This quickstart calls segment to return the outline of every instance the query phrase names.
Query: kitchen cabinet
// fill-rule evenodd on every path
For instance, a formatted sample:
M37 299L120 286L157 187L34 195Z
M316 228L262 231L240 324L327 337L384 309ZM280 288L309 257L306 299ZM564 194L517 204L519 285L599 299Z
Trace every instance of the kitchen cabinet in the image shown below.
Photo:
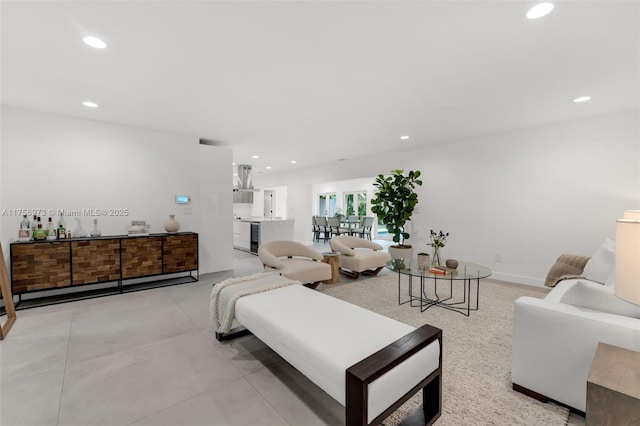
M294 230L294 219L281 219L267 220L255 219L238 219L234 221L233 228L234 248L257 253L257 249L259 245L269 241L280 240L293 240Z
M251 223L246 221L236 220L233 223L233 244L234 248L250 251L250 243L251 231L250 227Z

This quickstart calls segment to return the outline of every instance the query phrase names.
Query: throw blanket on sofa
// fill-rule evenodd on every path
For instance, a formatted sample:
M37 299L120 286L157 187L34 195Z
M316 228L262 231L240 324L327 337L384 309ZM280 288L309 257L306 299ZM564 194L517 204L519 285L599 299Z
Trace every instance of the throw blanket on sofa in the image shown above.
M232 278L214 285L211 293L210 312L212 322L218 327L218 333L228 333L231 329L235 313L235 303L241 297L275 289L286 286L295 284L302 285L300 281L292 280L273 272L259 273L244 277Z

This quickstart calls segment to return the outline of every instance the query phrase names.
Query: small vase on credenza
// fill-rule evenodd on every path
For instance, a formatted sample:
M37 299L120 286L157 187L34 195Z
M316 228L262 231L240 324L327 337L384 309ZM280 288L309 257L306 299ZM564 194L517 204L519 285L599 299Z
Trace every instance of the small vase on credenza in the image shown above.
M180 223L175 219L175 215L169 215L169 221L167 221L164 225L165 230L169 233L175 233L179 231L180 227Z

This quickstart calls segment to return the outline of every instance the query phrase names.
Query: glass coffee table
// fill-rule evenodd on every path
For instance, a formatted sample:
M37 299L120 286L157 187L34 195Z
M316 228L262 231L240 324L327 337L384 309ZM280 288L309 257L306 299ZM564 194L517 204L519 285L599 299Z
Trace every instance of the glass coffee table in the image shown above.
M479 285L480 279L489 277L492 273L490 269L481 265L461 261L456 269L445 275L437 274L429 272L430 267L420 267L416 258L407 259L393 259L386 264L387 268L398 273L398 301L400 305L408 303L413 307L420 307L421 313L433 306L437 306L469 316L471 311L479 310ZM402 276L408 277L406 294L402 290ZM475 280L475 292L471 290ZM475 293L475 301L472 305L473 293Z

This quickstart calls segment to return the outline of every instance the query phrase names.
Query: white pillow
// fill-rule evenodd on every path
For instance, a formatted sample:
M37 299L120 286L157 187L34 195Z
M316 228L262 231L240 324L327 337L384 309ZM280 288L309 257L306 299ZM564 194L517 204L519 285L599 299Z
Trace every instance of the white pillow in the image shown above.
M587 263L583 271L582 276L590 280L603 284L606 282L615 268L615 243L607 237L604 242Z
M614 269L606 280L605 280L604 284L606 287L610 287L614 289L615 291L615 281L616 273L615 269Z
M640 306L634 304L621 299L616 296L613 289L592 282L581 280L577 280L563 295L560 300L561 303L573 305L608 313L635 318L640 318Z

